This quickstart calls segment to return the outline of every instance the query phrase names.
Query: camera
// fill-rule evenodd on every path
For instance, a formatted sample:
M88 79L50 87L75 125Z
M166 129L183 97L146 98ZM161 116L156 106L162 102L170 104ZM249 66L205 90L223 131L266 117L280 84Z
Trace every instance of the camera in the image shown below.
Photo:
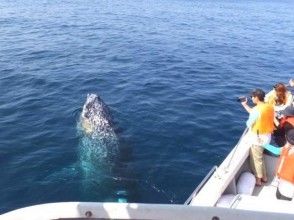
M238 97L237 100L239 102L245 102L246 101L246 97L244 96L240 96L242 97Z

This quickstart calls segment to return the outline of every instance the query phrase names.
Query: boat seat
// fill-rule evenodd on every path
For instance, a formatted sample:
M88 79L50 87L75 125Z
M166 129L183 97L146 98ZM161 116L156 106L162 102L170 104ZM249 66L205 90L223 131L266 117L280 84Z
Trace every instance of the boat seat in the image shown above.
M236 186L237 190L237 193L240 194L252 195L253 191L255 187L256 181L255 176L250 172L243 172L238 179Z
M255 187L255 178L253 174L249 172L243 172L238 179L236 186L237 194L252 195L253 191ZM216 204L216 207L227 207L227 208L231 207L231 206L237 195L235 194L223 194L219 199Z

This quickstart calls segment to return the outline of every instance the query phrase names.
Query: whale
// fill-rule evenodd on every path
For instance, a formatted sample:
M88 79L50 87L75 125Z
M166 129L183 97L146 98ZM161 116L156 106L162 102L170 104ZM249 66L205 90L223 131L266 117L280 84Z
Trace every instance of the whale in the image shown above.
M111 115L109 109L100 96L93 93L87 95L86 100L82 108L78 123L79 145L79 161L84 177L85 186L102 181L107 177L111 175L113 167L114 167L118 153L119 142Z
M101 98L101 97L96 94L87 94L87 97L83 107L80 119L82 128L87 134L92 136L93 138L98 137L102 137L106 140L113 139L117 139L114 129L113 122L110 113L109 109L102 99Z
M133 195L130 190L133 189L133 181L125 180L130 175L126 160L129 157L124 157L126 150L124 142L117 134L117 125L112 118L111 111L99 95L93 93L87 95L85 100L77 111L75 116L76 128L76 136L77 146L73 149L76 153L76 159L73 163L65 165L61 169L57 169L53 171L44 178L44 181L51 182L60 182L64 181L65 184L78 184L76 189L80 194L84 200L119 202L127 202Z

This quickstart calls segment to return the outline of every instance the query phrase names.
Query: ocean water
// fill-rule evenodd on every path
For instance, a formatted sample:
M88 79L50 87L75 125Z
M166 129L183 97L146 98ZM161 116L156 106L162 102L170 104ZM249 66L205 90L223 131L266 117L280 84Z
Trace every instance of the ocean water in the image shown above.
M222 0L218 1L190 0L132 0L116 1L97 0L33 1L0 1L0 196L0 213L27 206L42 203L68 201L120 201L154 203L183 203L214 164L220 163L237 142L242 133L247 115L235 98L241 95L246 95L256 86L268 92L276 82L287 82L294 74L294 1L244 1ZM119 153L110 166L92 171L95 175L88 179L78 161L83 148L77 126L82 108L88 93L97 93L109 107L119 141ZM97 163L95 158L88 163Z

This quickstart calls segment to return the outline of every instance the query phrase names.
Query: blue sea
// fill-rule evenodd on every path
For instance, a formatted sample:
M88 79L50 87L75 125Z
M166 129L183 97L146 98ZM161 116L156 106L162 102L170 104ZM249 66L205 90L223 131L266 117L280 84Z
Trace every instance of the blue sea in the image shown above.
M274 0L221 0L217 1L193 0L65 0L61 1L53 0L6 0L0 2L0 193L0 213L23 207L42 203L72 201L163 203L183 204L213 165L219 164L236 144L245 127L244 123L248 115L235 97L249 94L252 89L259 88L269 91L276 82L287 82L294 74L294 1ZM77 125L87 93L96 93L102 98L110 110L119 142L119 150L109 169L92 170L92 177L88 179L78 161L83 150ZM97 164L100 154L96 155L90 163Z

